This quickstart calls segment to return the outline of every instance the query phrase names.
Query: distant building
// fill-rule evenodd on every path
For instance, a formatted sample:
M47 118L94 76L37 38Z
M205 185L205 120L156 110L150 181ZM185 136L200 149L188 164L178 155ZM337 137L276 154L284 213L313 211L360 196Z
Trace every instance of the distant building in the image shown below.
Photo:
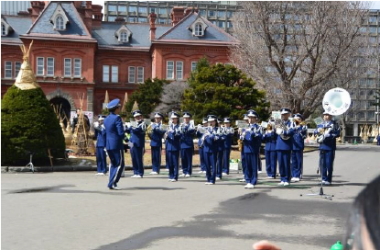
M171 8L178 6L194 8L198 9L201 16L206 18L215 25L223 29L229 33L232 29L232 24L231 20L232 14L238 10L239 6L237 1L105 1L105 7L104 12L106 21L115 21L117 17L122 17L129 23L148 23L148 15L153 12L157 14L157 24L171 24Z
M17 15L20 11L23 12L27 12L30 7L31 9L31 2L29 1L1 1L1 14L4 15Z

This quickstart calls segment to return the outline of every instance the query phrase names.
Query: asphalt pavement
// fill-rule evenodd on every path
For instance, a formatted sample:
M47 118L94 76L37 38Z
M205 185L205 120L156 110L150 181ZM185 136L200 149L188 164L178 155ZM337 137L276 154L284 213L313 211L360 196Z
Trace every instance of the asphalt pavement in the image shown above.
M119 249L126 250L139 249L143 250L190 249L246 250L251 249L254 242L264 239L270 240L281 246L283 250L328 250L337 240L341 240L345 231L345 223L352 201L368 182L380 174L380 147L370 145L340 146L336 153L334 176L332 186L323 187L324 194L334 195L331 200L320 196L305 196L310 193L319 193L319 184L320 177L316 172L318 161L318 151L304 154L304 177L302 181L286 187L277 187L278 179L268 181L264 172L259 175L259 184L252 190L243 189L244 184L238 182L242 173L233 172L212 186L204 185L205 179L204 175L195 174L190 178L180 178L178 182L168 182L167 172L163 171L158 176L150 175L148 169L143 179L129 178L131 171L126 171L127 177L121 179L119 183L120 190L109 190L107 186L108 176L95 176L95 172L72 172L2 173L1 179L2 183L2 224L1 237L2 249L54 250L61 249Z

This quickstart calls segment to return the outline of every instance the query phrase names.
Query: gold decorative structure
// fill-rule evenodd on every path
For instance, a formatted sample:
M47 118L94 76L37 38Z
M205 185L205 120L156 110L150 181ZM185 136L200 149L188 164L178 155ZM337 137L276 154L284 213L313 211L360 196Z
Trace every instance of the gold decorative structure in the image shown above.
M83 105L84 93L80 99L80 107L79 112L77 115L77 123L75 127L74 133L72 137L72 147L74 147L74 150L75 154L80 155L87 155L88 153L89 143L88 136L89 128L84 116L82 106L83 108Z
M135 101L132 108L132 111L139 110L138 103Z
M25 45L21 45L20 47L23 53L23 62L22 64L19 72L14 85L20 89L22 90L26 90L40 88L39 84L37 82L29 61L29 57L33 42L34 41L32 41L27 49Z

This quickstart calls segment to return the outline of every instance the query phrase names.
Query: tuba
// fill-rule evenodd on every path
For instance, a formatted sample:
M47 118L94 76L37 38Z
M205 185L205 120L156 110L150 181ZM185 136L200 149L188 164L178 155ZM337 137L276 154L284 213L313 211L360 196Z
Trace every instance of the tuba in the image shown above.
M334 88L332 89L331 89L325 94L322 102L323 108L325 111L334 116L341 115L346 112L349 108L351 104L351 98L349 93L345 89L339 88ZM336 126L334 121L333 127L321 129L318 131L317 142L322 144L324 140L326 135L330 133L334 128Z
M275 124L276 133L279 134L280 137L284 140L288 140L292 137L291 136L285 135L280 132L285 131L289 130L288 129L288 128L283 122L281 119L276 119L274 124Z

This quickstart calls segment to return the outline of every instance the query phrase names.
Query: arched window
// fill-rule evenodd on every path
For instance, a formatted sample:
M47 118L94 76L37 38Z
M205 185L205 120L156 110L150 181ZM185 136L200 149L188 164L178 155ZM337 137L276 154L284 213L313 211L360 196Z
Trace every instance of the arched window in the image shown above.
M6 36L7 35L7 31L5 26L2 22L1 24L1 34L2 36Z
M63 17L60 15L58 17L57 15L56 22L56 29L59 30L64 30L65 28Z
M121 33L120 31L120 41L123 42L128 42L128 35L126 31L122 31Z
M197 23L196 25L195 23L195 33L194 31L195 36L203 36L203 28L201 23Z

